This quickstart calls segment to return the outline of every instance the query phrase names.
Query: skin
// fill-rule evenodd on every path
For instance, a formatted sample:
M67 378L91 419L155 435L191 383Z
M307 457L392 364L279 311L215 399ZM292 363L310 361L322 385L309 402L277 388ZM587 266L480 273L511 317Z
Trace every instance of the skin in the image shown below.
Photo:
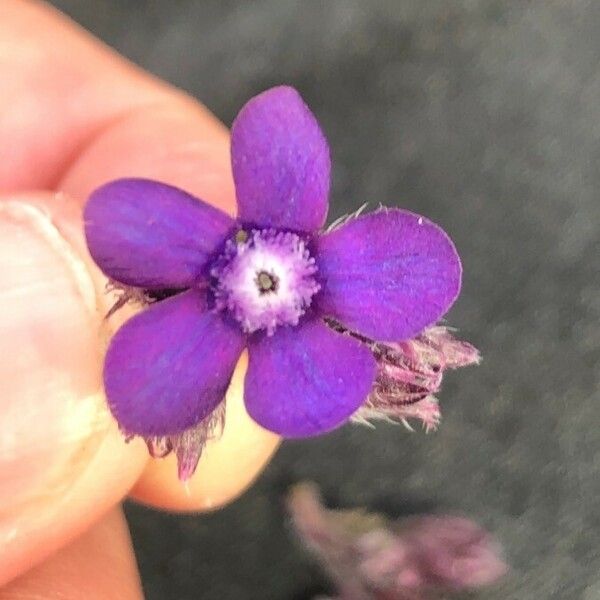
M119 504L126 495L160 509L190 511L214 509L234 499L252 482L276 449L279 439L250 421L242 402L245 357L240 361L227 396L227 427L221 440L209 444L196 474L185 487L176 480L174 460L150 461L140 440L125 444L105 406L101 380L102 358L111 334L134 310L127 307L108 322L103 319L112 301L104 292L105 279L89 259L82 237L81 208L90 191L102 183L123 176L148 177L176 185L231 213L236 207L229 161L229 132L206 109L181 92L139 70L49 6L34 1L4 0L0 1L0 331L0 490L0 599L142 598L128 533Z

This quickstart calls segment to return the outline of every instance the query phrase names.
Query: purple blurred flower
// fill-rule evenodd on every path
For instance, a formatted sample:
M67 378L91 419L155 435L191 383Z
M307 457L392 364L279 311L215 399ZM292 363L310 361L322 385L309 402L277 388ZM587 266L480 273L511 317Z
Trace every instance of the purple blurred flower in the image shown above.
M329 231L322 231L327 214L330 179L329 149L317 121L294 89L277 86L247 102L232 126L231 157L238 204L237 220L174 187L150 180L126 179L111 182L93 192L85 208L85 231L91 256L115 285L136 290L145 298L164 298L167 290L180 292L157 302L125 324L114 337L107 352L104 373L105 389L111 411L126 434L144 436L153 455L175 450L180 458L180 476L185 479L194 471L204 440L223 424L215 411L220 407L235 366L244 348L249 348L249 365L245 380L245 404L250 415L263 427L289 438L321 434L342 425L368 398L378 371L372 340L394 343L412 338L444 316L460 290L461 264L451 240L438 226L418 215L399 209L385 209L351 218Z
M340 600L425 600L440 592L462 592L492 584L507 572L507 567L501 556L499 547L488 533L474 522L461 517L427 515L412 517L393 523L378 515L358 510L334 511L322 507L316 487L308 484L302 484L295 487L289 497L288 504L294 526L304 543L319 559L335 583Z

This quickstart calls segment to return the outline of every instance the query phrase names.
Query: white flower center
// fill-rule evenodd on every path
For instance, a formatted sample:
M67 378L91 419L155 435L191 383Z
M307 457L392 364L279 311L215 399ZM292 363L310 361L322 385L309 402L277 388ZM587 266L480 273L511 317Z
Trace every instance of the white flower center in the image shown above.
M211 272L215 281L214 290L217 308L229 311L240 323L246 333L264 329L271 335L279 325L296 325L309 306L314 295L320 288L315 278L317 267L306 246L306 242L298 235L288 232L268 230L239 231L235 238L227 242L224 252Z

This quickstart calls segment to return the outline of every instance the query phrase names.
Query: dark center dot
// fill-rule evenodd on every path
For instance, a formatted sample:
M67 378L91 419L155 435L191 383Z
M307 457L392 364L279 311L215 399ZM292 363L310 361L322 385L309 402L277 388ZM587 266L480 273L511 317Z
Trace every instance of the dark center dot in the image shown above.
M257 274L256 279L256 284L261 295L268 293L277 291L278 282L278 278L274 275L265 271L262 271Z
M243 244L247 241L249 236L247 231L241 229L236 232L235 237L235 242L238 244Z

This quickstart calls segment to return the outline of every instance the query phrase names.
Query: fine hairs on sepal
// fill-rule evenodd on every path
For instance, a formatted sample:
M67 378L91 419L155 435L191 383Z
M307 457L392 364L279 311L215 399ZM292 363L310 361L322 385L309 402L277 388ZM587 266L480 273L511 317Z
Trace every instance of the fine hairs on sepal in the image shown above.
M420 420L426 432L437 429L441 420L441 413L438 400L435 395L440 391L445 371L467 366L479 364L481 358L478 350L470 344L455 338L448 327L440 325L428 328L411 340L395 343L369 342L377 362L377 374L371 391L365 402L352 417L352 421L359 423L370 423L376 420L399 421L412 430L408 420L413 419Z
M181 481L187 481L194 473L206 445L209 440L219 439L222 434L225 425L226 409L226 404L224 400L206 417L195 426L178 434L169 436L151 437L145 439L149 453L154 458L164 458L172 452L177 457L178 477Z

